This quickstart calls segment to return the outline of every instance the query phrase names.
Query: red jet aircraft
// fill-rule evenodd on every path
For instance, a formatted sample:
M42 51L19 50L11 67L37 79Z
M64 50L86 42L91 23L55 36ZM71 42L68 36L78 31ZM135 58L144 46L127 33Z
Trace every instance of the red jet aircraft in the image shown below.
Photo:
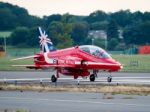
M13 65L16 66L23 66L32 69L46 69L53 68L56 70L56 74L51 76L51 80L52 82L56 82L59 77L60 73L61 74L69 76L73 76L75 80L76 79L80 76L82 77L86 77L89 76L90 81L95 81L95 79L99 70L101 71L105 71L112 72L119 71L123 66L118 62L113 59L112 58L106 51L99 47L91 45L85 45L77 46L60 50L55 49L52 42L51 41L45 33L45 32L42 31L40 27L39 26L40 37L39 35L40 41L41 52L32 56L25 57L14 59L12 60L18 60L23 59L34 58L34 65ZM111 82L111 77L108 77L109 80L107 81ZM92 73L89 72L93 71L92 72Z

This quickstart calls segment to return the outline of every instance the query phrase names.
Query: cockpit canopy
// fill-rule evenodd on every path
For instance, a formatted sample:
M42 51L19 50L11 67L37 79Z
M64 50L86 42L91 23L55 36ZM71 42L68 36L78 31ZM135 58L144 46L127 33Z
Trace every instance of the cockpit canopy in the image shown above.
M49 43L45 43L44 46L40 46L41 50L45 52L46 52L46 48L48 53L49 52L56 51L56 49L53 45Z
M91 45L82 45L84 46L79 46L79 49L84 52L88 53L98 58L111 58L111 57L106 51L99 47Z

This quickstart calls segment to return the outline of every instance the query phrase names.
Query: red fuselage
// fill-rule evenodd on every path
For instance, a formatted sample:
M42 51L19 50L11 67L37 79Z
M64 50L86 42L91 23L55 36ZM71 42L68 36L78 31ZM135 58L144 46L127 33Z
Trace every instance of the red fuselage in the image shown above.
M89 70L101 70L110 72L119 71L122 67L122 65L118 62L113 59L109 56L101 57L100 56L98 57L89 53L84 51L85 50L81 50L82 48L78 47L71 47L73 48L69 48L61 50L54 51L52 52L36 54L40 57L34 58L34 61L37 68L39 68L48 67L46 68L52 67L58 70L59 73L66 75L71 75L75 77L82 76L86 76L90 75ZM102 53L105 52L104 50ZM93 52L92 50L91 52ZM84 49L84 46L83 48Z

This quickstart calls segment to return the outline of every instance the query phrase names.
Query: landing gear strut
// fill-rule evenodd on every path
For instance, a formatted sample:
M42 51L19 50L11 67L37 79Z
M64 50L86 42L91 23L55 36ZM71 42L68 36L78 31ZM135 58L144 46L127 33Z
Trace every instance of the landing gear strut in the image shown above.
M58 81L57 80L57 77L54 75L51 76L51 81L54 82Z

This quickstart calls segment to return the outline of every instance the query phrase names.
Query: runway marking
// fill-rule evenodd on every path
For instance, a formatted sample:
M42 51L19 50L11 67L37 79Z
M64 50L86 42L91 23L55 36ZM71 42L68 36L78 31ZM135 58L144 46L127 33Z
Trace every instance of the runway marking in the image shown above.
M32 100L46 101L61 102L76 103L85 103L96 104L111 105L118 105L129 106L140 107L138 106L143 107L150 107L149 105L131 104L127 103L129 104L123 103L109 103L105 102L93 101L79 100L68 100L54 99L39 99L35 98L37 99L33 98L25 98L11 97L0 97L0 99L7 99L22 100L30 100L34 101Z

